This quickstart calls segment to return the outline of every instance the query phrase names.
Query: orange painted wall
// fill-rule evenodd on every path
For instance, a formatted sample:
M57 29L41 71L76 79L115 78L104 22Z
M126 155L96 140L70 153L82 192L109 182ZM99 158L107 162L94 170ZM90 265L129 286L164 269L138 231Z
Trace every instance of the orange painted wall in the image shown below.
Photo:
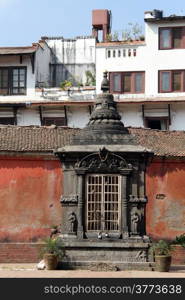
M146 193L148 197L148 201L146 213L147 234L154 239L166 239L173 240L176 236L181 234L185 232L185 161L163 161L155 161L151 163L147 170L146 181ZM164 196L159 196L159 194L163 194Z
M61 212L60 197L62 192L61 188L62 174L60 162L57 160L48 160L40 158L9 158L0 159L0 242L21 241L35 241L47 235L50 231L50 225L61 224Z
M61 210L60 199L62 192L62 180L63 176L61 166L59 160L55 160L32 157L33 158L17 157L9 157L0 158L0 242L12 242L21 241L25 242L36 241L49 234L51 225L57 225L61 223ZM146 180L146 193L148 197L148 202L146 212L147 235L155 239L173 239L175 236L185 232L185 162L181 161L153 161L147 169ZM165 194L164 199L157 199L157 194Z

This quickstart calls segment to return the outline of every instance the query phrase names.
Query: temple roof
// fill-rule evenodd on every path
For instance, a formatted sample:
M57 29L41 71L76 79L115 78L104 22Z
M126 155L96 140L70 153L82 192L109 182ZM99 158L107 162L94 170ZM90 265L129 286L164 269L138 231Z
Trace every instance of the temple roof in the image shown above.
M71 137L83 130L64 127L46 126L38 127L40 126L16 126L10 125L8 126L0 126L0 153L3 154L11 152L24 153L29 153L27 152L36 153L52 153L53 149L57 149L65 146L71 142ZM165 131L155 130L140 128L127 128L128 132L132 134L136 139L138 144L145 148L149 148L153 151L155 156L174 157L185 157L185 131Z

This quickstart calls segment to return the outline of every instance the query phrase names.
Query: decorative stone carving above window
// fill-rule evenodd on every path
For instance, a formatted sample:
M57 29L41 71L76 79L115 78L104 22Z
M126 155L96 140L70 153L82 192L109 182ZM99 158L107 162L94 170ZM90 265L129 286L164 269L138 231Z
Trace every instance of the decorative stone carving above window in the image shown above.
M88 155L75 165L75 169L78 174L78 171L84 171L84 173L89 172L98 172L96 173L102 172L109 173L109 172L113 173L117 172L121 173L125 172L126 175L132 171L132 165L127 163L125 159L124 158L120 156L110 152L104 147L99 152Z

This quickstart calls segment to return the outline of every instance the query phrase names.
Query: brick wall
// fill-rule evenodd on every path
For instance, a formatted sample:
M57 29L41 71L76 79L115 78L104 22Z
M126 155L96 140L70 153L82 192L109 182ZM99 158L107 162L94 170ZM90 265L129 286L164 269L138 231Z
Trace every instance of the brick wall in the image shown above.
M38 243L0 243L0 263L36 263L40 261L41 259L39 256L40 250L42 246L42 244Z

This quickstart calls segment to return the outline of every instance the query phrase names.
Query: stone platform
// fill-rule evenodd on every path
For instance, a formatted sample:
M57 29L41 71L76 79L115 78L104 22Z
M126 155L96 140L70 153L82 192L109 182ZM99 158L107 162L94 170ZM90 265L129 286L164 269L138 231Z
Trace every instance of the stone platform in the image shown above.
M153 265L149 256L148 250L149 248L149 243L140 241L141 242L136 241L124 242L123 240L111 241L113 240L108 241L100 240L101 241L93 240L67 240L63 239L63 243L65 247L65 256L61 264L61 268L66 269L76 269L103 270L107 269L118 270L153 270Z

